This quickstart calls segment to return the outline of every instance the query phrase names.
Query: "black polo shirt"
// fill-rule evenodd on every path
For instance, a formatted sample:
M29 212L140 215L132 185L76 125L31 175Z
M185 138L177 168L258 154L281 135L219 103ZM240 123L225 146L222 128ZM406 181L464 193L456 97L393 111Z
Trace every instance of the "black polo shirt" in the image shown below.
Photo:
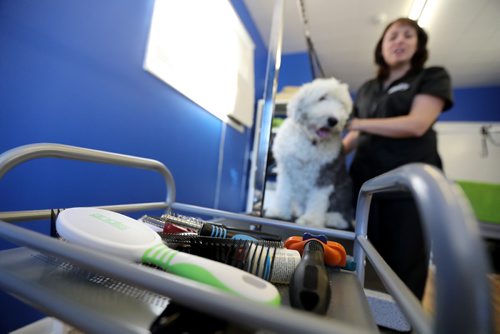
M352 117L361 118L382 118L407 115L410 111L414 97L419 94L425 94L435 96L443 99L445 103L443 111L447 110L453 106L450 76L443 67L429 67L417 73L408 73L385 89L381 80L373 79L365 83L359 90L356 97ZM442 168L441 160L437 150L436 132L431 127L425 134L417 138L392 138L368 134L361 131L355 156L350 169L353 180L359 186L365 181L390 170L411 162L424 162Z

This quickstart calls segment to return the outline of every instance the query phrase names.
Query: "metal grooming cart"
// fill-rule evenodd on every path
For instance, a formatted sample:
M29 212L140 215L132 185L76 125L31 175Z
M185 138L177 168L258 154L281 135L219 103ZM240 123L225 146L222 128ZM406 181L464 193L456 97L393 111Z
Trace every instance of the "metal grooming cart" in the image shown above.
M367 257L391 295L397 303L416 333L491 333L493 327L489 285L486 275L489 271L487 257L479 236L477 223L464 196L437 170L429 166L418 164L404 166L364 183L359 195L355 233L330 229L314 229L274 220L179 203L175 201L175 182L167 167L155 160L58 144L32 144L10 150L0 155L0 178L16 166L33 159L49 157L118 165L149 170L163 175L167 189L166 200L158 202L106 206L102 208L124 213L151 210L178 210L196 215L207 215L224 220L225 224L241 227L258 226L265 232L278 232L284 237L308 232L325 234L329 238L352 241L354 245L354 256L357 266L355 271L330 270L332 290L331 303L327 316L321 316L294 309L285 305L275 308L240 299L223 293L208 286L141 265L132 263L16 226L17 222L50 218L50 210L21 211L0 213L0 237L21 246L0 252L0 288L49 315L85 332L100 333L148 333L152 323L167 305L169 298L184 306L253 328L285 333L377 333L378 331L364 292L364 264ZM368 212L372 193L406 189L413 194L423 219L427 236L431 240L434 262L438 268L436 279L436 316L431 319L424 312L419 302L382 259L366 237Z

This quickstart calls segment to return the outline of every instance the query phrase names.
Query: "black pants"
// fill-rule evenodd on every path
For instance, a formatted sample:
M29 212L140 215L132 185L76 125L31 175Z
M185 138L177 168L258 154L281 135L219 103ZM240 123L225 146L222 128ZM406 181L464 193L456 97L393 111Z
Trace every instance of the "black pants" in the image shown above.
M422 299L426 282L429 256L418 211L413 199L407 195L402 195L405 197L389 196L382 194L375 194L371 202L368 226L368 238L387 263L416 296L418 299Z

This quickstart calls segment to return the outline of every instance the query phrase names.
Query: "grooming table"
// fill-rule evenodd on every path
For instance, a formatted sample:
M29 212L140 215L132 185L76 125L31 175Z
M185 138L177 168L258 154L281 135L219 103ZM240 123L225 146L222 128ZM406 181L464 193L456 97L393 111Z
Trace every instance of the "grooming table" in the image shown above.
M11 169L26 161L38 158L50 157L119 165L150 170L163 176L167 189L166 200L158 202L103 206L102 208L124 213L157 210L176 210L196 216L207 215L235 227L256 229L286 237L307 232L326 235L330 240L349 240L354 243L355 272L333 269L329 270L332 293L330 306L326 316L320 316L288 307L287 287L278 287L282 293L283 306L275 308L240 299L199 283L145 266L132 263L16 226L16 222L50 218L50 210L21 211L0 213L0 237L21 246L0 252L0 288L47 314L85 332L102 333L149 333L151 324L167 306L170 299L181 305L240 324L248 328L290 333L379 333L363 288L365 257L370 261L389 292L417 333L470 332L490 332L492 328L492 317L489 288L486 276L489 268L474 220L466 201L438 171L426 165L408 165L366 182L359 195L355 232L310 228L280 221L175 202L175 182L167 167L155 160L58 144L33 144L15 148L0 155L0 178ZM423 311L418 301L387 265L366 238L367 220L371 196L375 192L403 189L412 192L418 204L433 248L434 261L438 267L437 286L436 318L430 319ZM458 251L465 242L469 252Z

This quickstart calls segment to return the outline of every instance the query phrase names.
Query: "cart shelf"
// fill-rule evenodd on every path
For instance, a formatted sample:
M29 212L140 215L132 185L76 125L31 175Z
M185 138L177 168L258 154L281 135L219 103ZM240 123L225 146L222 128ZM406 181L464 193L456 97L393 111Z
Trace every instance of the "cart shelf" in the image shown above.
M325 234L328 238L350 240L354 242L354 256L357 264L356 271L329 270L332 295L328 315L320 316L293 309L287 305L287 287L278 287L285 303L279 308L262 305L225 294L211 287L145 266L132 263L16 226L14 222L50 218L50 210L21 211L0 213L0 237L21 246L0 252L0 288L42 311L86 332L105 333L148 333L152 323L168 305L169 300L205 313L252 328L291 333L319 332L358 333L377 333L378 331L363 289L365 256L369 259L390 293L416 331L420 333L463 332L491 332L492 316L488 283L486 275L489 271L485 253L480 240L477 225L463 196L437 170L425 165L408 165L371 180L363 185L359 198L355 232L309 228L289 223L175 202L175 183L170 171L158 161L114 153L58 144L33 144L15 148L0 155L0 178L11 169L28 160L44 157L52 157L121 165L152 170L163 175L167 188L166 200L160 202L117 205L104 207L119 212L142 211L154 209L179 210L196 215L206 215L225 220L238 227L255 228L279 234L284 237L308 232ZM411 191L419 205L428 235L432 243L434 259L437 266L437 312L435 320L426 316L417 300L386 264L366 238L367 220L371 196L374 192L397 190ZM468 253L458 251L465 242L468 246Z

